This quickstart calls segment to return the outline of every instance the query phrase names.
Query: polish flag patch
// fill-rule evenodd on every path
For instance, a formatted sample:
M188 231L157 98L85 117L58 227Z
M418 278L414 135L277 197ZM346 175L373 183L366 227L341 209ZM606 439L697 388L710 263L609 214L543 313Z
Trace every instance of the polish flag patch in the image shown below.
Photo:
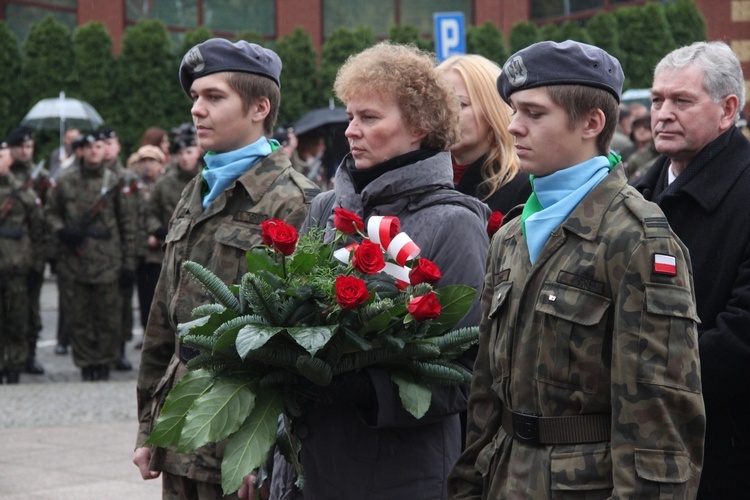
M673 276L676 276L676 258L670 255L655 253L654 258L653 272L655 273Z

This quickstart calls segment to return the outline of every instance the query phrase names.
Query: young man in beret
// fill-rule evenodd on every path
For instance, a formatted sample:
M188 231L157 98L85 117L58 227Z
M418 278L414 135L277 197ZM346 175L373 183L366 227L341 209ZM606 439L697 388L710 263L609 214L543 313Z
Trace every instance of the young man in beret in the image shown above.
M662 212L628 185L619 158L608 155L624 75L618 61L597 47L569 41L537 43L511 56L498 80L498 91L514 112L510 127L524 173L531 174L533 193L520 214L511 212L492 242L483 292L479 347L469 399L467 445L448 482L451 498L692 498L696 493L702 463L705 420L700 381L695 304L687 250L670 229Z
M186 373L185 364L195 353L175 340L177 324L193 320L191 313L196 306L214 302L204 289L180 269L186 259L200 263L228 284L238 283L247 271L246 251L261 242L261 222L275 217L299 228L318 189L307 179L292 168L288 158L275 141L268 141L279 109L281 61L275 53L260 46L243 41L233 44L217 37L195 46L184 56L179 72L181 86L193 102L191 110L199 147L205 151L206 168L187 185L169 223L162 272L155 292L143 343L137 388L140 427L133 459L145 480L163 475L163 498L237 498L238 494L224 496L221 487L221 463L223 443L207 445L190 454L178 454L175 449L152 448L144 446L164 399L176 381ZM244 499L252 495L254 476L250 475L239 493Z

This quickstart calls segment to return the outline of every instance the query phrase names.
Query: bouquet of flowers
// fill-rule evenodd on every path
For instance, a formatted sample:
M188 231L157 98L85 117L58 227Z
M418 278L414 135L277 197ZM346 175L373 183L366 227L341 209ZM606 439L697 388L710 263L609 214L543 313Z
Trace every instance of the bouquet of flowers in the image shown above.
M195 320L178 326L180 341L199 353L187 363L188 372L170 391L148 442L157 446L177 446L178 452L190 452L207 443L227 439L222 465L222 487L226 494L239 490L245 475L264 465L275 442L297 470L300 488L304 477L297 456L301 445L290 430L289 422L301 414L306 397L300 386L326 387L339 376L371 366L386 369L397 387L403 407L416 418L422 418L431 404L431 384L468 384L472 374L454 360L477 341L477 327L451 330L470 308L477 290L460 284L432 290L441 275L435 264L419 256L419 248L401 229L396 217L370 217L366 235L363 221L356 214L337 207L334 211L336 238L332 244L324 243L324 231L316 228L300 238L295 229L279 219L262 222L263 245L247 251L248 272L238 285L227 286L208 270L191 261L183 266L217 301L194 309ZM335 250L342 239L359 235L363 240Z

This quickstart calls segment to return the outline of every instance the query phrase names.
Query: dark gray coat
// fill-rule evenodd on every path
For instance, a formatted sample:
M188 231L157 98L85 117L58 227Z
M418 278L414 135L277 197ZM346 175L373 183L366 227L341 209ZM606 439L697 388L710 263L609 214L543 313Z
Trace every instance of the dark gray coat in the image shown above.
M466 394L459 388L434 388L432 404L427 414L419 421L403 410L396 388L385 371L372 368L369 372L377 402L371 412L351 405L311 406L294 428L302 440L301 456L307 479L304 495L306 500L340 498L375 499L440 499L447 497L446 478L460 452L461 439L458 413L466 408ZM335 176L335 190L319 195L314 202L302 230L320 221L330 196L336 196L336 205L359 214L364 220L373 215L391 215L399 217L402 231L406 232L422 250L420 255L433 261L440 267L443 276L436 287L459 283L481 289L489 241L485 230L489 211L485 203L453 190L451 161L448 153L439 153L432 157L384 174L367 185L360 194L356 193L347 166L348 156ZM480 310L478 300L460 324L478 325ZM327 226L334 228L331 216Z

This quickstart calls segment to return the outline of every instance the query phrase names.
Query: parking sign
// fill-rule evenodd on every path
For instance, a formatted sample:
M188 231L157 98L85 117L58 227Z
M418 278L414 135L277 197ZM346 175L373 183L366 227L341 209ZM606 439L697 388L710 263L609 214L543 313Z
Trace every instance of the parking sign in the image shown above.
M462 54L466 54L466 43L464 13L460 12L433 13L434 25L434 34L435 46L438 59L441 62L453 55Z

